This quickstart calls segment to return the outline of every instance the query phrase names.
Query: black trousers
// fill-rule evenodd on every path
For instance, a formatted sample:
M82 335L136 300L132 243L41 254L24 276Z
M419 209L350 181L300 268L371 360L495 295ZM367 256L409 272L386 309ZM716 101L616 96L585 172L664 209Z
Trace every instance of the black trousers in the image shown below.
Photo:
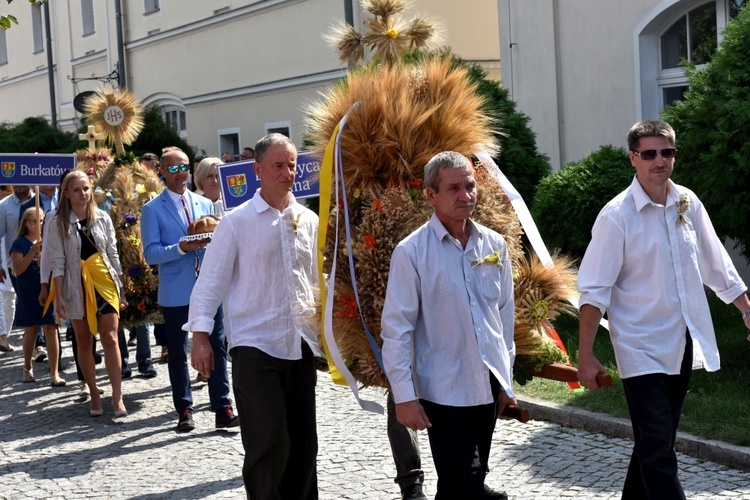
M255 500L314 500L318 499L316 459L318 448L317 440L315 399L316 371L313 353L306 342L302 341L302 360L286 360L273 357L254 347L237 346L231 350L233 387L240 420L240 427L245 457L243 467L243 480L248 498Z
M687 332L686 337L687 341L679 375L667 375L662 373L650 374L623 379L623 383L630 413L634 435L634 448L627 473L622 495L623 499L642 500L646 499L657 500L685 499L685 495L678 477L678 465L674 446L681 412L691 378L693 350L691 337Z
M435 500L462 500L481 499L483 495L485 478L487 471L492 437L497 419L500 386L494 376L490 375L494 402L484 405L461 407L441 405L425 400L420 401L432 426L427 429L433 458L438 479Z

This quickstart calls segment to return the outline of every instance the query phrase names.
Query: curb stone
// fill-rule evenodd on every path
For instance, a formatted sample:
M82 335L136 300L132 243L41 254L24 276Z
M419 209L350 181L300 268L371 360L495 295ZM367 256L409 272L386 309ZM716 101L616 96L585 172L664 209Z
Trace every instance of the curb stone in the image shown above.
M632 429L630 420L611 416L557 403L548 402L525 396L518 396L517 400L519 405L528 409L532 419L552 422L566 427L577 428L593 433L598 433L610 437L615 437L632 441L633 437ZM699 459L712 461L733 468L750 472L750 447L737 446L719 441L700 438L688 433L678 431L675 446L677 451Z

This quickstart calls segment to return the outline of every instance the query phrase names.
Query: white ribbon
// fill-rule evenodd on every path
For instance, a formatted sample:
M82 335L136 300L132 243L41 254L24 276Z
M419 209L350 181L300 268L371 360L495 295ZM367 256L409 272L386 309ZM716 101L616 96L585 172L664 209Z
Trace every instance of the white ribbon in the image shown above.
M554 264L551 256L543 241L538 229L528 208L521 196L512 184L502 172L488 153L484 152L479 152L474 155L483 163L487 170L500 185L503 190L508 197L516 213L522 228L527 236L533 248L543 265L548 268L552 268ZM576 296L569 300L579 310L579 302ZM600 324L609 331L607 320L602 319Z
M329 349L329 353L335 365L346 380L348 385L362 409L380 414L384 413L383 407L378 403L360 398L356 380L348 369L338 349L333 332L333 300L335 284L339 238L339 215L342 210L336 210L335 227L337 228L333 250L332 266L327 285L327 300L325 306L324 335ZM340 139L349 114L359 103L355 103L347 112L340 121L338 134L336 138L334 156L334 177L335 207L339 207L339 170L341 166L341 158ZM344 196L343 210L348 212L348 205ZM341 175L342 191L343 189L343 170Z

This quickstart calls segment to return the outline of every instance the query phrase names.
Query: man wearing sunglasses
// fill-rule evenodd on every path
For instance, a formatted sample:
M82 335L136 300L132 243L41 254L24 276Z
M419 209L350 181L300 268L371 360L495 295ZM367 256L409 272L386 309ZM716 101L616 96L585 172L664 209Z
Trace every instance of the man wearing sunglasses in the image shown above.
M188 190L189 160L185 153L175 148L170 148L160 158L160 172L164 177L166 189L142 208L141 233L145 260L151 265L159 265L158 302L164 317L164 322L168 345L168 367L174 405L179 417L176 430L186 432L194 429L193 412L193 401L188 363L188 333L182 330L182 325L187 322L190 297L209 239L179 241L188 234L188 227L190 223L206 215L213 215L213 202ZM215 365L208 378L208 390L212 409L215 413L216 428L237 427L240 419L234 414L229 396L229 386L222 310L220 306L214 318L214 328L209 338L215 354Z
M666 122L647 120L634 125L628 134L629 158L637 173L630 186L607 204L600 212L592 230L592 238L579 270L580 311L579 380L588 390L599 390L595 376L606 371L593 354L593 344L601 317L606 311L619 374L623 381L634 433L634 448L622 493L623 499L685 499L679 479L674 445L681 412L693 368L703 368L710 372L719 369L719 355L704 286L709 286L724 303L732 303L740 310L745 326L750 328L750 301L746 295L747 290L719 239L701 202L691 190L670 181L676 155L674 130Z

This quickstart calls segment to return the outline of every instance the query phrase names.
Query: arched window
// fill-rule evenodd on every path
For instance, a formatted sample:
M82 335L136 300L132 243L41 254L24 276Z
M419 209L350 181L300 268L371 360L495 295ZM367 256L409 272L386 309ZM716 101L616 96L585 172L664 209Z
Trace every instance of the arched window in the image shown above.
M708 63L716 49L718 40L716 6L716 2L711 2L693 9L682 16L669 27L660 37L660 70L658 80L662 93L662 105L667 105L681 99L687 89L687 83L681 63L687 61L699 67Z
M699 67L708 63L715 52L724 27L746 4L748 0L665 0L653 9L636 30L638 41L638 49L636 53L639 82L640 119L658 118L663 107L681 99L689 86L681 61L687 61Z

